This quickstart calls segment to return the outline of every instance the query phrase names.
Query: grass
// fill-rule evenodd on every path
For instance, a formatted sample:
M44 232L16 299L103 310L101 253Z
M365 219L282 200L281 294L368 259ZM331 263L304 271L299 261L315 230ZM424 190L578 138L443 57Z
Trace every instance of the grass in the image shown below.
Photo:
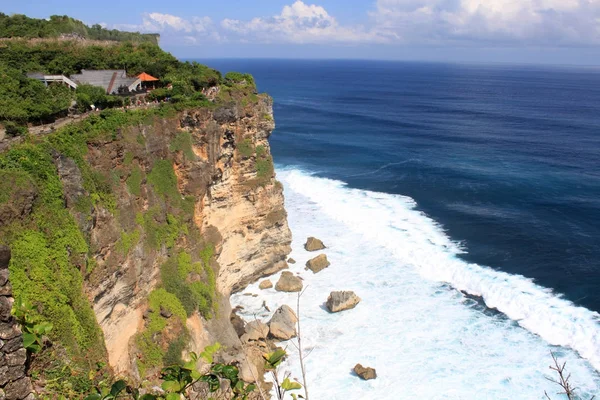
M166 261L161 267L161 279L163 287L170 293L174 294L179 299L189 317L196 311L199 311L202 316L207 319L211 318L216 310L216 283L215 274L211 267L210 262L214 254L214 248L211 246L207 246L199 253L201 261L197 262L192 262L192 256L188 253L184 251L180 251L176 258L172 258Z
M138 360L138 367L140 371L140 376L144 377L149 369L163 366L163 357L165 357L166 352L156 339L156 335L164 331L169 324L169 320L161 316L161 308L172 313L174 318L185 328L186 312L178 298L163 288L159 288L151 292L149 296L149 306L148 321L143 331L137 334L135 338L135 342L140 353Z
M177 152L181 152L187 160L195 160L196 156L193 150L193 146L192 137L189 132L180 132L171 142L169 147L170 151Z
M140 238L140 231L136 229L132 232L128 233L124 231L121 232L121 236L117 244L117 250L124 255L128 255L131 249L139 242Z
M240 155L244 158L249 158L253 155L255 150L253 145L250 139L244 139L237 144L237 148Z
M177 217L171 214L167 214L166 221L162 222L159 219L161 213L159 208L155 207L144 213L136 214L136 221L144 230L146 243L150 248L157 249L164 245L169 249L174 247L176 242L179 237L188 233L188 227Z
M181 200L181 195L179 192L177 185L177 178L174 171L172 161L168 160L157 160L147 178L148 182L152 185L156 193L166 200L174 201L177 205Z
M143 178L142 172L139 166L135 166L132 171L129 177L127 178L126 183L130 193L134 195L139 197L141 193L141 185Z

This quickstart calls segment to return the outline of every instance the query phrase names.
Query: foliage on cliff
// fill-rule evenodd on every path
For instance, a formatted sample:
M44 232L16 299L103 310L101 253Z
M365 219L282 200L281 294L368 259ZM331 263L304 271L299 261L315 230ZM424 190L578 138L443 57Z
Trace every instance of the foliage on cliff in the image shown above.
M51 16L47 19L41 19L31 18L21 14L7 15L0 12L0 38L55 38L65 35L69 35L92 40L124 41L141 42L146 42L154 44L158 44L159 34L142 34L138 32L125 32L117 30L108 30L97 24L90 27L80 21L67 16L61 16L55 15Z
M71 101L75 99L86 108L84 96L89 96L90 90L83 87L75 93L63 87L51 85L46 88L41 82L26 77L27 72L41 72L51 74L71 75L85 69L125 69L131 76L146 72L160 79L163 85L171 84L173 90L159 89L153 97L158 99L171 98L176 101L193 100L202 100L201 90L223 83L223 78L219 72L206 66L193 62L181 62L155 44L148 42L137 43L127 42L104 43L72 41L34 41L23 39L0 41L0 121L7 120L23 124L27 122L45 122L66 113ZM111 96L102 96L95 103L102 108L123 105L122 99Z

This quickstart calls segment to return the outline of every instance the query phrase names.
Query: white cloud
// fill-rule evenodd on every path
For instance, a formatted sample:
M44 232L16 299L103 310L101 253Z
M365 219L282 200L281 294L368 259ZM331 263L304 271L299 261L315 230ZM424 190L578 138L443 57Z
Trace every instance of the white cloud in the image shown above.
M143 15L143 21L140 29L144 31L162 32L172 30L190 33L191 32L207 32L212 26L212 20L208 17L193 17L190 19L185 19L178 16L167 14L155 13L148 13Z
M450 45L556 46L593 45L600 44L600 0L373 0L373 10L364 16L364 25L347 25L340 22L322 6L298 0L291 4L284 6L278 14L270 16L258 16L248 19L224 19L217 24L208 17L183 17L155 12L142 14L142 24L118 27L147 32L159 32L166 41L179 41L178 43L197 44L209 41L249 43L342 44L359 44L380 43L445 46Z
M280 14L269 17L257 17L246 21L230 19L224 19L221 23L221 27L225 30L244 37L247 41L251 37L254 41L265 42L319 43L352 43L385 41L384 38L360 26L343 26L321 6L311 4L307 4L299 0L290 5L284 6Z
M516 44L556 45L591 44L600 43L600 0L377 0L375 11L370 14L380 35L394 37L401 41L422 43L477 42Z

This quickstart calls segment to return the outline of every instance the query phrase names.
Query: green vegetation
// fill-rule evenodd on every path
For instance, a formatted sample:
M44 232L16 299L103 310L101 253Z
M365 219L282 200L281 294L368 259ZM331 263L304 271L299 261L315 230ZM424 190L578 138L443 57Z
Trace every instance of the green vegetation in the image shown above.
M35 353L40 352L44 345L42 337L52 330L52 324L41 320L31 304L18 298L13 305L11 313L22 327L23 337L23 346L29 353Z
M139 400L179 400L192 398L191 387L197 384L205 383L210 394L223 390L225 394L221 393L219 399L247 400L249 395L257 388L255 384L245 384L239 377L239 369L234 365L215 363L213 359L214 354L222 348L219 343L208 346L198 355L193 352L188 355L189 361L167 366L161 370L161 394L157 395L149 393L140 396L140 390L127 384L124 380L119 380L113 383L100 382L96 387L93 393L87 396L84 400L113 400L117 398ZM197 368L200 359L209 364L208 371L200 372ZM224 381L230 384L228 390L223 386ZM298 398L292 394L293 399ZM197 398L197 392L193 398Z
M36 137L14 146L0 155L0 180L2 187L0 203L9 201L21 190L33 190L37 193L30 216L0 227L0 241L12 248L12 258L10 266L11 278L15 295L32 304L40 317L55 326L48 336L55 345L65 349L69 358L78 360L79 365L89 365L105 358L105 351L101 332L91 307L83 292L83 280L82 271L86 269L86 260L89 249L85 239L73 217L65 206L62 184L53 161L53 154L57 152L73 159L81 171L84 187L91 196L79 198L76 208L89 213L93 207L103 207L110 210L116 210L116 204L111 175L93 169L86 159L88 143L111 138L120 127L144 123L149 117L173 115L173 106L166 105L155 109L126 112L108 110L75 124L67 125L51 135ZM151 209L139 218L147 245L156 248L164 245L169 248L174 247L176 240L187 231L187 227L179 217ZM118 247L124 253L128 252L141 237L141 231L133 231L123 234ZM138 187L134 179L127 186ZM94 263L89 261L87 267L89 273Z
M66 16L53 15L48 19L40 19L30 18L24 15L18 14L9 16L0 12L0 38L7 38L19 37L24 38L56 38L62 35L75 35L86 39L95 40L146 42L158 44L158 34L141 34L138 32L124 32L116 30L108 30L97 24L90 27L87 26L80 21Z
M147 178L148 182L153 185L155 192L164 198L178 205L181 200L181 195L179 192L177 185L177 179L174 171L172 162L168 160L157 160Z
M196 156L193 150L192 135L188 132L181 132L170 142L170 150L174 152L177 151L181 151L187 160L195 160Z
M151 292L149 296L149 306L148 321L143 332L139 333L135 339L136 344L140 352L140 357L138 360L138 367L140 370L140 375L144 376L149 369L161 366L166 353L156 339L156 335L164 332L171 320L161 316L161 309L172 314L176 321L180 324L179 329L183 330L187 333L185 326L186 316L186 312L182 305L176 296L168 292L164 289L160 288Z
M252 75L247 73L229 72L224 76L225 82L228 86L236 85L249 86L255 88L256 86L254 79Z
M140 231L136 229L132 232L128 233L124 231L121 232L121 237L117 244L117 248L123 255L127 255L132 248L139 242L140 238Z
M249 158L253 155L255 150L251 140L246 138L238 143L237 146L239 154L244 158Z
M161 278L163 287L170 293L174 294L179 299L189 317L197 310L205 318L210 319L216 311L216 285L215 274L210 264L212 258L214 254L214 248L211 246L207 246L199 253L201 261L197 262L192 262L192 258L190 254L184 251L180 251L176 259L173 257L166 261L161 268Z
M146 238L146 243L150 248L157 249L163 245L169 249L174 247L177 240L180 236L188 233L188 227L177 217L171 214L167 214L166 220L161 221L162 214L158 208L154 207L146 212L136 215L136 221L144 230Z
M9 121L7 127L7 122L3 122L9 134L13 136L23 134L23 128L19 127L26 121L44 122L65 112L70 105L72 95L69 89L63 86L57 85L46 86L40 81L27 78L22 71L6 66L1 59L4 52L0 52L0 121Z
M274 170L272 161L270 157L269 158L265 158L257 159L256 162L257 177L261 179L270 179L272 175Z
M129 177L127 178L126 183L130 193L136 196L140 196L141 192L141 185L143 177L142 176L142 172L139 166L135 166L132 171Z

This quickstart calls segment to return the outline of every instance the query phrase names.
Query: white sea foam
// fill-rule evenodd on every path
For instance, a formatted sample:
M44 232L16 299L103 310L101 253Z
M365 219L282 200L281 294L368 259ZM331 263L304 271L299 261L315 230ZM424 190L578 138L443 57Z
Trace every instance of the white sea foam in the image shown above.
M311 399L544 399L544 390L554 394L558 390L545 378L550 377L550 351L556 352L565 361L581 394L600 392L600 380L596 370L600 369L600 315L571 303L524 277L500 272L460 260L461 247L449 238L435 221L415 209L416 204L411 198L348 188L343 182L314 177L299 170L278 170L278 179L284 183L289 222L294 236L291 256L299 262L290 268L303 277L307 289L302 298L301 315L304 344L312 352L306 361ZM244 305L246 318L268 319L270 315L262 308L263 299L273 312L281 303L295 306L296 296L270 290L260 291L254 283L245 292L260 294L256 298L235 294L232 303ZM318 274L304 270L304 263L315 254L304 251L302 245L307 236L320 237L328 247L325 251L332 265ZM337 314L329 314L322 305L331 290L354 290L363 300L355 309ZM375 367L379 376L376 380L363 382L350 373L356 363ZM286 366L296 377L300 377L295 348L290 345L287 350L292 354ZM491 312L457 290L481 296L488 307L497 309L506 315Z

